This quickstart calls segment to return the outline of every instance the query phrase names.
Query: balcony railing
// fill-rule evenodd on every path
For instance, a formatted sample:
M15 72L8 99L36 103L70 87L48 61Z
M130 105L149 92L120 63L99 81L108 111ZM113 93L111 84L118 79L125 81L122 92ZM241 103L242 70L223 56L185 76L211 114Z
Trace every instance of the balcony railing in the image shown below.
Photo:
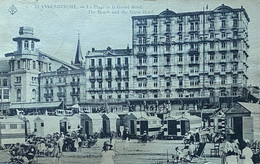
M58 92L57 95L59 97L66 97L66 92Z

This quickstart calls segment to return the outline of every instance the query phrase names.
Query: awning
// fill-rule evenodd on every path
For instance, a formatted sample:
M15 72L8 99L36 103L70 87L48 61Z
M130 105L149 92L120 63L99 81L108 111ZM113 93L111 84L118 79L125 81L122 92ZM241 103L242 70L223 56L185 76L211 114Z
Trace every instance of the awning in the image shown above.
M9 109L36 109L45 108L43 109L50 108L57 108L61 107L62 109L62 102L37 102L35 103L12 103Z

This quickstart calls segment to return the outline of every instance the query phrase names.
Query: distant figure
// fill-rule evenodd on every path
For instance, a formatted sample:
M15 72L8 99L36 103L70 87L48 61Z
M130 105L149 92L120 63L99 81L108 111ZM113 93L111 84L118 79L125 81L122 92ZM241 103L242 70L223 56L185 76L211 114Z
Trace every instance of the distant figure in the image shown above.
M249 143L248 141L246 146L242 151L242 155L244 158L241 163L244 164L253 164L252 158L253 154L253 152L249 147Z

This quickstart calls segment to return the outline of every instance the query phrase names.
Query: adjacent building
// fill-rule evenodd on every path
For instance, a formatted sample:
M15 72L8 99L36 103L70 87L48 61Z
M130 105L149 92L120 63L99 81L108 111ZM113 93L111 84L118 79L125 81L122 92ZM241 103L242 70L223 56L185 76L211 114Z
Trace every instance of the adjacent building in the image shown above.
M135 108L157 111L161 105L172 104L170 108L174 108L174 104L179 104L181 109L196 109L208 107L226 107L241 98L245 95L248 77L247 75L248 41L248 24L250 20L244 8L243 7L234 9L224 5L222 5L211 11L205 11L176 13L168 9L162 12L158 15L136 16L132 17L132 25L133 63L133 95L130 99L134 99L132 104L139 104Z

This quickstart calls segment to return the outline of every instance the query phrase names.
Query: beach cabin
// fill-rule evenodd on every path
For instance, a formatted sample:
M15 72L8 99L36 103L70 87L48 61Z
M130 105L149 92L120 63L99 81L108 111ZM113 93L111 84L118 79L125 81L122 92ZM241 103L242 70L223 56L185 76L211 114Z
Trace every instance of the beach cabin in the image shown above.
M171 116L167 116L162 122L163 127L164 137L167 138L173 139L176 135L177 137L177 119L175 117Z
M182 137L187 133L190 131L190 120L183 116L182 116L178 118L177 119L177 137Z
M62 117L55 116L41 115L40 116L36 115L32 115L30 116L26 116L23 118L21 119L25 119L28 120L27 133L30 134L34 134L38 137L44 137L48 135L48 134L52 134L58 132L60 132L60 119L61 121Z
M210 127L212 127L215 133L225 133L226 121L225 115L223 111L222 110L218 110L217 112L210 116Z
M90 113L86 114L82 114L80 115L80 119L81 125L83 129L83 134L87 134L88 136L92 136L96 133L98 133L102 132L102 118L101 114L97 113Z
M105 135L109 135L112 132L118 132L120 129L120 118L117 114L113 113L107 113L102 115L103 121L103 132Z
M161 127L161 119L155 116L146 116L148 115L144 112L131 112L130 114L125 116L125 121L126 127L130 128L129 129L129 133L132 135L143 135L143 134L145 130L147 134L151 136L152 135L157 135Z
M3 147L7 146L11 144L20 143L25 143L25 123L24 121L19 119L16 117L10 117L6 118L0 119L0 145Z
M226 128L228 129L232 129L234 133L233 137L236 139L240 141L246 139L251 141L259 141L260 139L260 127L259 129L260 121L260 105L255 103L246 103L241 102L234 104L230 109L225 112L226 118Z

